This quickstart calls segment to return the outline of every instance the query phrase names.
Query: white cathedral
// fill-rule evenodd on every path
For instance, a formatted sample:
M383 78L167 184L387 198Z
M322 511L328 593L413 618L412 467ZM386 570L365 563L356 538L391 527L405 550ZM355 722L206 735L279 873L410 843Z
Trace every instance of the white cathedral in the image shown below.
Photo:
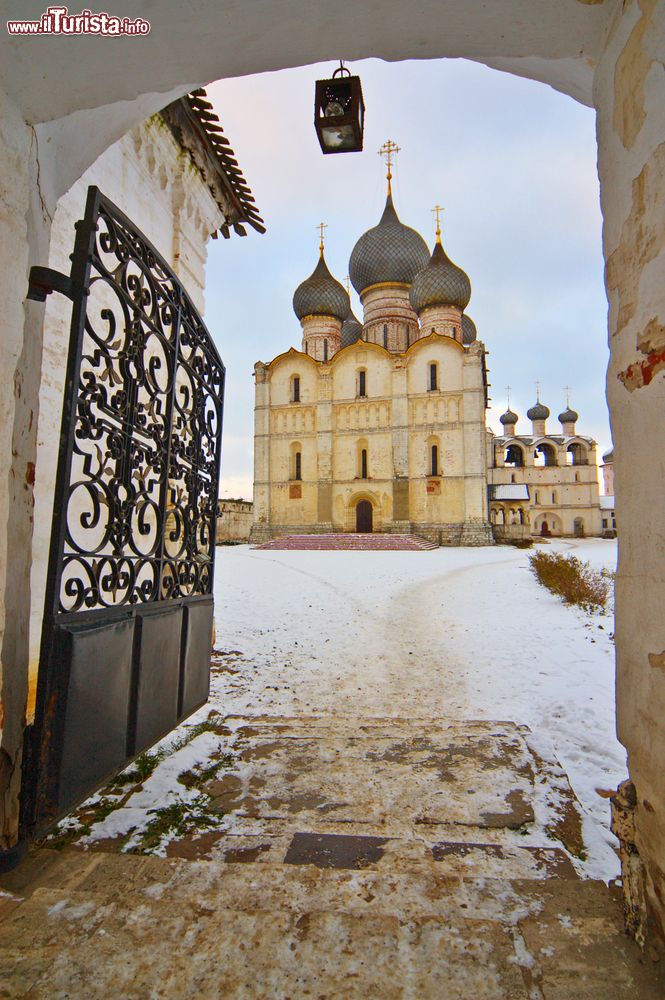
M363 306L363 323L352 314L348 292L327 270L322 239L318 266L294 292L293 307L302 328L302 350L291 348L268 363L256 362L253 543L284 535L336 532L388 532L417 534L443 545L485 545L497 540L516 540L537 533L543 535L599 534L601 525L595 441L576 433L577 414L569 407L559 416L561 434L550 435L545 424L550 412L539 400L528 412L531 434L516 434L517 415L509 409L501 418L504 433L497 437L485 426L488 397L486 351L466 310L472 293L469 278L445 253L437 214L436 242L432 254L421 235L401 222L393 204L388 142L388 196L380 222L359 238L350 256L349 275Z

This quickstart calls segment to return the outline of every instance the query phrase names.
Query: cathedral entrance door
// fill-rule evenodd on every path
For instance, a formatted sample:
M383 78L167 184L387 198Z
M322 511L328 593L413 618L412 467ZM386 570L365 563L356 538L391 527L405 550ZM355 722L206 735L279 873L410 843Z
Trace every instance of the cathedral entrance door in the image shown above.
M366 500L360 500L356 507L356 532L361 533L372 533L373 529L373 511L372 504Z

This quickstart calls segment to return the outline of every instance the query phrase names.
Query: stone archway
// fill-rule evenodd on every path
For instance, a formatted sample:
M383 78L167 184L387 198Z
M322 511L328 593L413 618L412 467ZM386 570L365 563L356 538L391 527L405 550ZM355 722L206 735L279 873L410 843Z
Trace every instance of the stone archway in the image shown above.
M602 3L572 0L536 5L530 0L498 0L492 5L470 5L460 0L424 0L416 20L399 0L387 0L379 23L373 10L342 0L323 32L319 7L297 0L278 10L268 3L223 10L209 0L198 0L194 8L163 0L137 59L134 40L113 40L114 60L108 60L108 39L77 38L77 59L63 59L64 46L74 40L60 39L36 60L31 55L32 40L1 37L5 81L0 116L0 166L6 209L0 266L5 286L0 358L0 454L12 457L0 486L0 509L9 512L0 532L0 610L4 619L2 696L3 710L0 847L15 843L27 674L27 635L36 419L39 403L43 308L23 301L28 267L48 260L50 221L59 197L100 153L136 123L194 87L214 79L309 63L343 53L350 61L370 54L385 59L464 57L546 83L596 108L611 346L607 390L616 447L617 498L623 527L617 593L618 729L635 783L650 789L649 807L631 805L635 829L632 856L641 855L648 869L647 892L654 914L665 928L665 923L665 790L660 762L665 750L661 706L665 674L652 669L664 645L660 610L665 596L662 555L665 527L652 517L662 497L665 444L643 431L661 422L665 360L665 292L659 279L665 254L665 233L657 218L665 187L665 138L659 110L665 102L661 64L665 55L665 29L659 5L652 0ZM8 0L6 17L25 17L23 0ZM623 493L624 485L637 481L641 490Z

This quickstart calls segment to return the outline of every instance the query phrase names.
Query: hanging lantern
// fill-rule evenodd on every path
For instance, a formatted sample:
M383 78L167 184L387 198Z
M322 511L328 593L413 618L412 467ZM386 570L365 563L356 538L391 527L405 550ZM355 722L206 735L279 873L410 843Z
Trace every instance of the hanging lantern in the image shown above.
M315 100L315 127L323 154L361 151L363 147L364 104L359 76L352 76L349 70L340 61L340 66L333 74L333 78L316 81Z

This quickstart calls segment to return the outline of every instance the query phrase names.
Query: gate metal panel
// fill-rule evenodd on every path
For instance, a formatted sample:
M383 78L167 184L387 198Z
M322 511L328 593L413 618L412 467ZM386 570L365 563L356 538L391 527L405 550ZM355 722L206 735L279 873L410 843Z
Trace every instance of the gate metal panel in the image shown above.
M218 485L225 369L206 328L175 274L141 232L96 187L90 187L83 221L78 223L70 277L34 268L33 298L60 289L73 300L38 681L36 717L27 740L22 800L23 828L27 837L46 828L207 700L213 614L213 582Z

